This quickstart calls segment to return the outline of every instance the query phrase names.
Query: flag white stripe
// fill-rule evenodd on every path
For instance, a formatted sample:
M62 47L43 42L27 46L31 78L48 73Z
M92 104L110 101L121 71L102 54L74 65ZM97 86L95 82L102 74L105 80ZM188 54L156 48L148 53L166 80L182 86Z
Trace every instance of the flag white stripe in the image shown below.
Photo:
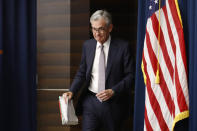
M173 83L173 87L172 90L174 99L175 107L175 115L181 112L180 111L178 104L177 93L175 82ZM169 9L168 0L166 2L167 17L170 25L171 20L172 21L173 21L172 14L171 15L171 10ZM172 33L172 35L174 35L174 31L172 30L176 27L173 27L171 24L170 26ZM175 71L174 69L173 81L176 81L175 80ZM176 66L174 63L174 68L175 70L175 66ZM176 41L175 42L176 44Z
M188 93L188 87L187 83L186 72L184 71L185 69L180 52L180 48L178 49L177 47L177 57L178 55L177 60L177 65L176 65L178 68L177 67L179 79L183 93L186 101L187 106L189 107L189 95L187 95Z
M151 126L154 131L161 130L159 125L158 120L154 112L150 103L149 98L147 91L146 92L146 101L147 115L149 122Z
M174 70L176 65L178 71L179 75L178 74L180 82L184 81L184 80L188 80L187 79L186 77L181 77L184 79L182 80L180 80L180 76L185 76L185 74L183 74L183 75L179 73L179 69L181 72L184 67L182 69L182 64L184 63L179 63L178 65L177 62L175 66L175 59L172 60L172 58L170 58L172 62L173 61L174 61L173 64L173 66ZM176 102L175 103L176 107L177 107L179 108L175 108L177 109L177 113L174 114L176 114L180 113L180 109L178 106L178 102L177 99L178 101L177 97L178 99L176 88L175 82L170 90L173 91L173 95ZM178 62L182 61L183 62L182 60L182 56L181 58L178 56L182 54L180 52L179 55L177 55L178 51L177 53L178 49L177 46L181 47L179 45L179 40L175 40L176 50L176 61ZM160 20L164 23L162 24L161 22L161 27L166 27L167 30L167 27L167 26L164 14L163 15L163 10L161 10L161 18L164 18ZM189 88L182 88L184 87L181 83L182 90L186 89L187 90L186 92L185 90L186 93L184 94L188 94L188 92L187 92L188 90L187 89ZM166 30L162 32L166 32L165 37L168 37L169 39L169 36L167 32L168 31ZM173 51L171 50L170 52L172 52L172 54L168 53L170 57L173 53L173 55L174 55ZM175 75L174 73L173 81L175 81ZM171 43L166 43L166 45L170 45L171 46ZM172 26L175 27L174 22L171 27L172 28ZM178 37L177 30L176 33L177 39ZM172 17L171 13L169 9L169 11L170 13L169 13L171 16ZM170 49L172 49L172 47L170 48L168 48L168 50L169 51ZM174 36L176 34L171 34ZM157 16L158 18L158 14L157 12ZM187 81L185 84L187 85ZM173 28L174 29L176 30L176 28ZM172 22L171 20L170 22ZM173 18L172 19L173 21ZM174 59L174 56L173 57Z
M175 55L172 49L171 42L169 37L167 25L165 17L163 10L162 8L160 11L160 16L161 14L160 18L161 24L160 22L161 29L163 33L164 39L166 44L165 44L167 48L167 51L171 61L173 68L174 70L175 62ZM158 22L159 20L159 11L158 11L155 13L157 17Z
M173 82L171 78L165 62L166 61L162 60L163 58L163 54L161 48L159 48L160 52L160 56L159 59L160 65L162 72L165 72L165 75L163 75L164 79L166 82L166 84L172 98L173 100L174 98L175 110L175 114L180 112L179 108L175 108L178 107L177 96L175 87L175 83L174 85ZM151 44L153 44L154 40L157 39L155 35L153 40L153 37L154 36L150 37ZM151 30L149 31L150 33L148 34L154 34L153 29L151 28L149 29L148 27L147 30ZM157 48L159 47L153 46L156 48L153 48L154 53L157 54ZM150 23L151 25L152 25L152 23ZM151 27L153 26L151 26L149 26ZM172 92L173 91L175 92Z
M173 82L170 75L169 71L166 65L166 63L163 56L163 53L160 46L158 44L154 44L157 42L157 38L153 30L152 25L152 21L148 21L148 24L151 26L148 26L147 31L150 32L148 33L153 35L151 36L150 37L151 45L154 52L155 56L157 56L158 50L158 45L159 47L160 54L159 57L159 61L161 69L163 73L163 76L169 91L172 98L174 97L172 97L174 94L171 89L173 86Z
M171 21L173 21L173 20L171 12L168 1L166 1L166 7L168 19L172 33L173 35L174 33L175 28L176 27L172 26ZM177 93L176 89L173 89L174 93L174 97L175 109L175 115L180 113L180 110L178 104ZM175 73L174 75L174 80L175 78ZM177 86L175 84L174 82L174 86ZM176 44L176 42L174 39L175 42ZM174 38L174 36L172 37Z
M180 47L179 39L175 24L172 16L170 12L170 8L169 5L168 0L167 0L166 4L167 10L169 17L170 27L172 28L173 36L176 46L176 56L177 66L176 64L178 71L178 75L182 90L183 90L183 93L188 107L189 105L188 91L186 73L184 66L184 65L181 54ZM181 72L183 73L180 73Z
M170 130L170 125L168 124L167 123L170 123L172 119L168 119L171 118L171 115L168 107L160 87L158 84L155 84L155 74L154 74L151 62L149 58L149 56L147 48L147 44L145 42L144 47L144 55L148 66L147 67L147 71L149 78L150 76L151 83L151 87L156 98L159 104L163 117L168 127Z
M144 131L148 130L146 129L146 125L145 123L144 125ZM144 124L145 122L145 121L144 119Z

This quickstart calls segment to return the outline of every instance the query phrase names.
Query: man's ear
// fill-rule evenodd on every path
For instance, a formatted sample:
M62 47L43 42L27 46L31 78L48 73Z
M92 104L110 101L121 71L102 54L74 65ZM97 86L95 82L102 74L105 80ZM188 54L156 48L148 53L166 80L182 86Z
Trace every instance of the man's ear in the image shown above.
M110 24L109 27L109 32L111 32L113 28L113 24Z

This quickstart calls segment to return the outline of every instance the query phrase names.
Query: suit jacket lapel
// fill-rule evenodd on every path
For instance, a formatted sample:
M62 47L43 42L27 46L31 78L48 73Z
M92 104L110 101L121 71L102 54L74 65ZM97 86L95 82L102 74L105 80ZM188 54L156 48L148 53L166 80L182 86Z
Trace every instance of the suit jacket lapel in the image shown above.
M113 43L113 39L111 39L111 41L109 49L108 58L107 63L106 74L106 78L105 76L107 82L107 79L109 75L113 62L113 57L115 56L116 52L116 47L114 41Z
M86 64L91 66L88 66L87 74L89 75L90 74L92 70L93 62L95 56L96 44L98 42L94 41L90 46L88 50L87 50L89 55L88 56L87 61L89 62Z

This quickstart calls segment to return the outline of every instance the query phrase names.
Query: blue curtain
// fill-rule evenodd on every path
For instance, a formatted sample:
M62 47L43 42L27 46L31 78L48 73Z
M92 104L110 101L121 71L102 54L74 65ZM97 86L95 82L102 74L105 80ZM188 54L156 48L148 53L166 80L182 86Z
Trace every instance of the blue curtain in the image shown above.
M190 105L189 128L188 125L188 119L178 122L175 128L175 131L185 130L196 131L197 129L197 123L196 125L197 119L197 1L195 0L179 0L179 5L181 12L183 24L185 38L187 53L188 75L189 94L190 104ZM137 53L136 70L135 101L134 122L134 131L141 131L143 130L144 122L144 108L145 102L143 77L141 71L141 60L142 56L143 44L145 34L146 14L146 1L148 0L138 0L138 22L137 43Z
M189 87L190 106L189 128L190 131L196 131L197 129L197 123L196 125L197 119L197 1L195 0L180 0L179 4L180 3L182 7L182 10L183 22L185 38L187 46L188 67Z
M0 56L0 96L1 107L0 110L0 117L1 121L0 130L3 131L36 131L36 0L0 0L0 49L3 53Z
M141 69L142 56L142 52L144 43L145 30L146 26L146 4L147 0L138 0L138 20L137 31L137 48L136 53L137 51L136 58L136 69L135 86L135 93L134 118L134 131L143 131L144 123L144 116L145 98L145 88L144 81Z

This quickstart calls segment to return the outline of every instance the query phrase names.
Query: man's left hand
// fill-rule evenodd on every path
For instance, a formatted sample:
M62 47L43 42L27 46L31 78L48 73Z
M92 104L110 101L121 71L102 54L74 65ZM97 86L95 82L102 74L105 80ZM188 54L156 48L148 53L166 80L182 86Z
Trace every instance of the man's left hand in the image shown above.
M105 101L109 99L114 95L114 91L111 89L106 89L108 90L104 90L99 93L96 94L96 97L100 100Z

